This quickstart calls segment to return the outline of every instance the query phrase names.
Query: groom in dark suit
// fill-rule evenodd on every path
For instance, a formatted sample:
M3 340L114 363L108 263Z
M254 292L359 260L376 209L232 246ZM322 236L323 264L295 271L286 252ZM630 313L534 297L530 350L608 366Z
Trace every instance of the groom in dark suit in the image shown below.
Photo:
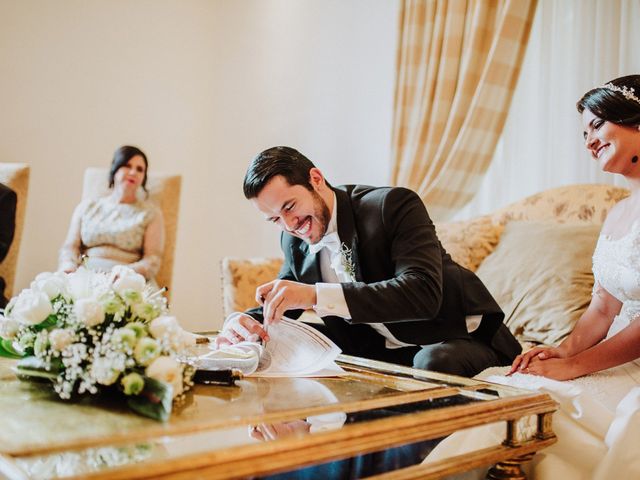
M257 288L256 296L262 307L228 317L218 343L229 343L261 337L268 341L268 325L279 321L283 315L296 318L306 309L313 308L325 323L320 327L345 353L425 369L467 376L471 376L490 366L508 365L522 349L503 323L504 313L475 274L455 263L442 247L423 203L415 193L408 189L388 187L379 188L360 185L331 186L319 170L303 155L290 147L273 147L259 154L251 163L244 179L244 193L265 217L282 228L281 244L285 259L277 279Z

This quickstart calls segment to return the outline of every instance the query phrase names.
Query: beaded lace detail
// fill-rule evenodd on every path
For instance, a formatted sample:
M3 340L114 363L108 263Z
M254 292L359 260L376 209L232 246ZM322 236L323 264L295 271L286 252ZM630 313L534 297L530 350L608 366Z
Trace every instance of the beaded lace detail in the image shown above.
M625 327L640 314L640 222L634 222L628 233L621 237L615 238L605 235L600 236L593 256L594 286L599 285L623 303L622 310L615 319L608 333L608 338Z

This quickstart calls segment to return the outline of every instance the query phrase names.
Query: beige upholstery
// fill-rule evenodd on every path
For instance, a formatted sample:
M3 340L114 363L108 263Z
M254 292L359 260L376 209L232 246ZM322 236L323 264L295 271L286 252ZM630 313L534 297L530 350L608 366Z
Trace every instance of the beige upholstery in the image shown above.
M173 265L174 261L178 217L181 187L181 176L150 172L146 185L151 199L161 208L164 217L165 231L165 246L160 270L156 278L158 285L167 287L170 293L171 289ZM95 198L104 195L109 192L108 183L108 168L87 168L85 172L82 199Z
M235 311L243 311L256 306L255 295L256 287L276 278L282 264L282 258L264 258L242 259L225 257L222 261L221 268L222 272L223 308L225 317Z
M513 220L525 220L567 223L601 224L613 205L629 194L628 190L608 185L586 184L555 188L527 197L493 213L467 221L436 225L441 242L456 261L470 269L475 271L481 263L496 247L505 224ZM256 305L254 297L257 286L275 278L283 261L279 259L241 259L225 258L222 263L222 274L225 316L234 311L241 311Z
M20 247L25 215L28 192L30 168L28 165L20 163L0 163L0 182L8 186L16 192L17 198L15 225L15 232L13 241L6 257L0 266L0 276L6 281L5 296L10 299L13 294L17 262Z

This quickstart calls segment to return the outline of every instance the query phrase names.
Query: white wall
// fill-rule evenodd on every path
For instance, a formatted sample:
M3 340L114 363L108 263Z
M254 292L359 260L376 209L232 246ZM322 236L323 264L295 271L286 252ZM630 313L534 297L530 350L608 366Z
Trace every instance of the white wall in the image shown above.
M23 289L38 272L55 268L58 249L63 240L73 208L80 198L82 173L87 166L107 166L116 147L129 143L141 147L149 157L151 170L183 174L183 185L174 276L173 309L185 326L192 329L216 328L221 322L219 259L225 256L279 255L277 232L263 221L241 194L241 181L249 160L262 149L278 144L292 145L311 157L334 183L358 182L384 185L388 180L398 7L397 0L92 0L59 0L55 2L31 0L0 0L0 162L27 162L31 167L30 192L16 287Z

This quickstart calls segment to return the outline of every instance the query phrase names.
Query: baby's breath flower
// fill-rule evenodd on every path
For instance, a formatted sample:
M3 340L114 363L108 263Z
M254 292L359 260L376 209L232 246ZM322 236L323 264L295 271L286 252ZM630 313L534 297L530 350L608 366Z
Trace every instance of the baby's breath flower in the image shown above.
M37 335L35 339L34 346L33 345L35 355L39 357L43 356L45 354L46 350L49 346L49 342L48 335L46 330L41 330Z
M116 382L121 372L116 367L110 359L106 357L100 357L93 360L92 373L97 383L104 385L111 385Z
M35 333L29 330L21 332L17 335L19 347L23 350L30 349L28 348L33 348L35 343L36 337Z

